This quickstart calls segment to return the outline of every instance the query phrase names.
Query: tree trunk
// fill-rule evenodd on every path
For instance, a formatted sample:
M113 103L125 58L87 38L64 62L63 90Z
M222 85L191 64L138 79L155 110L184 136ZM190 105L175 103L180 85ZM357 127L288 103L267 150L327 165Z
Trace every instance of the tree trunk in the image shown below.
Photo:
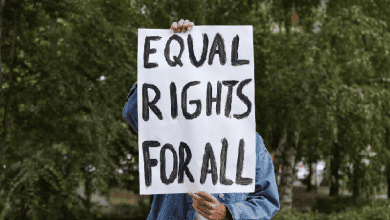
M282 166L282 162L283 162L282 158L282 154L284 150L287 139L287 132L286 127L287 129L287 124L285 124L284 127L283 132L280 138L279 143L274 155L274 160L273 162L274 166L275 178L278 186L279 184L280 186L279 176L280 178L280 169Z
M86 215L86 219L88 220L92 219L91 212L91 202L90 204L91 196L91 173L88 164L88 168L86 172L85 190L86 200L85 199Z
M319 183L318 185L317 178L318 180L317 173L317 162L315 162L311 164L312 168L312 178L311 180L312 190L317 190Z
M13 36L11 52L11 62L9 68L9 94L7 98L7 102L5 104L5 110L3 122L4 124L3 142L1 144L1 149L2 155L5 151L5 149L8 133L10 129L11 123L13 119L12 115L10 113L8 118L7 118L9 109L8 111L9 106L13 107L12 106L12 101L11 96L13 88L13 80L12 80L14 68L14 64L15 56L14 58L15 45L17 34L17 22L15 17L14 21L15 21L13 32Z
M360 175L361 177L360 157L356 158L358 159L355 159L353 166L354 167L353 172L353 196L356 200L360 195L361 183Z
M286 208L292 208L292 203L294 175L295 163L296 152L294 144L294 142L297 143L297 140L294 141L294 137L292 134L292 132L288 131L287 137L288 139L287 143L287 147L283 153L282 160L283 158L282 172L280 181L279 194L281 207Z
M312 189L312 185L311 183L313 170L312 167L312 162L310 158L309 159L309 174L307 178L308 179L307 183L308 181L306 192L310 192L313 188Z
M24 196L23 192L25 191L25 186L24 184L21 188L20 193L20 195L22 195L20 206L21 206L21 210L20 215L21 219L27 219L27 213L29 209L30 208L26 205Z
M330 164L331 171L330 192L330 196L338 195L339 189L339 177L338 173L340 166L340 154L339 143L335 143L334 141L334 145L332 150L333 156L333 157L331 160L331 166Z
M54 56L56 56L57 48L57 43L56 26L56 17L52 16L51 20L52 30L52 39L51 44L54 54Z
M386 177L387 181L387 196L389 201L390 199L390 162L388 161L386 161L386 163L385 172L387 173ZM386 127L385 136L385 146L387 146L387 149L390 149L390 127Z
M315 154L314 155L315 149L315 147L310 145L313 143L309 142L309 146L311 146L311 150L309 150L308 155L309 169L308 184L307 184L308 186L306 190L306 192L309 192L317 188L316 177L317 179L316 170L316 159L314 158ZM313 167L314 165L314 169Z
M390 163L387 163L386 169L387 173L387 197L389 201L390 199Z
M2 24L1 13L3 8L5 4L4 0L2 0L0 4L0 105L1 107L3 98L2 87L2 83L3 79L2 74L2 67L1 50L1 45L2 29Z

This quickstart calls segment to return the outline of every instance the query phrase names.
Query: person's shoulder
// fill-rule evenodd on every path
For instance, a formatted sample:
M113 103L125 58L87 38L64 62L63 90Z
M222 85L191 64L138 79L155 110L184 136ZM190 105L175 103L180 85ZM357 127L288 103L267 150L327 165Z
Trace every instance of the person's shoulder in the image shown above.
M256 147L258 150L259 154L261 154L265 152L266 151L268 152L266 148L263 140L261 136L257 131L256 133Z
M136 92L137 86L137 82L135 82L132 87L129 93L128 94L127 98L126 99L126 103L127 101L131 95L135 92Z

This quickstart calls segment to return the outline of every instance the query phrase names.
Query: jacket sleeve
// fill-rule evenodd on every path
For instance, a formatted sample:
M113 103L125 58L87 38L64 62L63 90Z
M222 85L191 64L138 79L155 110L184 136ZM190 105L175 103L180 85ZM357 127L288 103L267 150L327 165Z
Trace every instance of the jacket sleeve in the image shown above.
M232 215L233 219L261 219L268 220L272 218L280 208L278 189L276 183L274 169L270 154L266 149L262 140L259 134L256 134L256 147L257 151L256 164L255 192L248 195L246 201L235 203L231 203L226 205Z
M137 101L137 83L138 82L134 83L126 99L126 101L125 105L123 109L122 115L125 120L131 125L134 130L138 133L138 120Z

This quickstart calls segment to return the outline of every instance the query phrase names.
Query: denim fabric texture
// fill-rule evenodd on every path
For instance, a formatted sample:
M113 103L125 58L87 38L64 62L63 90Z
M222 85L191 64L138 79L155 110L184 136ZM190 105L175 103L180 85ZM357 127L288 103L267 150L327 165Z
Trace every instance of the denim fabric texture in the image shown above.
M270 154L265 147L262 139L260 135L256 132L256 166L255 189L255 193L216 193L212 195L226 206L233 219L271 219L277 212L280 208L278 189L276 183L274 169ZM193 202L191 197L186 194L155 194L153 200L151 210L148 216L148 220L184 219L193 220L195 216L195 210L190 206ZM127 99L125 106L122 113L125 120L131 125L134 130L138 133L137 95L137 82L132 87Z

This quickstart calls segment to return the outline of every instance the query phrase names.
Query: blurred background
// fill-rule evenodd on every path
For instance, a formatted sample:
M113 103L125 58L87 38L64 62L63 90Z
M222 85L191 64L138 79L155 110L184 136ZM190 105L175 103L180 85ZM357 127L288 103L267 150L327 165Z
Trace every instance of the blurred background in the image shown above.
M0 219L146 219L153 196L139 196L139 183L137 135L123 118L122 112L128 92L137 78L137 28L168 29L172 22L187 19L198 25L252 25L255 56L255 87L256 127L273 159L282 209L272 219L390 219L389 187L390 183L390 14L389 0L326 0L176 0L0 0L1 14L0 154Z

